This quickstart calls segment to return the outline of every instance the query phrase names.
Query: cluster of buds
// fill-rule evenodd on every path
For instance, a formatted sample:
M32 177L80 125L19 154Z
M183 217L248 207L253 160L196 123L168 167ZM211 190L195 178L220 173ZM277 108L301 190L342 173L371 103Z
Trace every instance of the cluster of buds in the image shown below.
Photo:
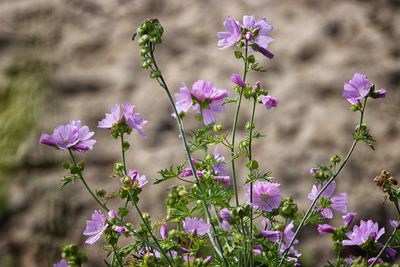
M387 193L390 201L394 201L398 199L400 194L399 190L394 188L393 187L393 186L398 184L398 181L394 178L393 177L391 173L383 169L379 176L376 176L374 179L375 184L385 193Z
M146 69L151 68L150 77L153 78L157 78L161 76L160 70L152 67L154 64L153 54L155 46L161 43L162 39L163 32L164 32L163 28L157 19L149 19L144 21L141 26L137 29L137 33L133 36L133 40L137 35L139 38L138 43L141 49L140 54L143 60L142 63L142 67Z

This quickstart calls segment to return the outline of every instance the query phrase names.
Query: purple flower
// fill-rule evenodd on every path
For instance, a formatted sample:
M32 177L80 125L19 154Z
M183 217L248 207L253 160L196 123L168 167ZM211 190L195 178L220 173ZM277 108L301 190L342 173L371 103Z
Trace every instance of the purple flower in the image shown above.
M232 228L228 221L224 220L221 222L221 228L226 231L231 231L232 229Z
M214 171L216 175L214 178L218 181L222 182L225 186L229 187L231 184L231 179L229 175L228 176L228 172L225 167L224 160L225 159L220 153L218 147L215 147L214 152L213 154L216 162L217 162L214 166Z
M117 217L117 214L115 210L110 210L108 213L108 215L109 219L113 219Z
M354 245L359 246L371 239L375 242L385 233L385 229L383 228L379 229L378 223L375 223L371 220L365 221L361 220L359 226L357 225L354 226L352 231L346 234L346 236L350 239L348 240L341 241L344 246L352 246Z
M255 90L256 92L256 90L261 88L261 86L260 81L257 81L253 86L252 88L254 92Z
M275 231L271 230L271 224L269 220L267 219L263 219L261 223L262 227L263 230L260 231L260 235L266 238L272 242L275 243L280 241L282 234L280 231Z
M239 22L230 17L228 17L224 23L225 29L226 27L227 32L218 32L217 35L219 39L218 41L218 45L220 49L225 49L234 45L241 39L241 35L240 26Z
M260 255L262 254L263 248L261 245L256 245L252 247L252 250L255 254Z
M257 51L261 52L263 55L271 59L274 55L267 49L269 44L274 40L267 35L273 28L271 24L267 22L266 18L263 18L257 21L255 16L244 16L243 19L242 29L244 29L247 31L245 35L246 39L248 40L250 45L253 44ZM254 33L258 31L257 35ZM248 32L253 34L247 34Z
M232 73L231 80L231 81L240 87L244 88L246 87L246 83L242 80L239 74L235 73L233 75Z
M386 248L384 251L387 256L393 258L397 255L397 251L391 248Z
M69 124L57 126L54 130L53 135L42 134L40 138L40 143L52 146L62 150L70 149L75 150L79 152L85 152L92 149L96 142L94 139L89 139L94 135L94 131L92 133L86 125L82 126L80 121L76 121L72 120Z
M396 220L389 220L389 224L394 228L397 228L399 224L400 223Z
M179 175L181 178L188 177L193 175L192 169L190 167L186 167ZM196 172L198 177L201 178L204 176L202 172L202 171L197 170Z
M376 92L378 96L378 98L382 98L386 97L387 91L386 93L386 89L382 88L376 91Z
M118 233L121 234L125 233L127 230L125 227L121 226L116 226L112 228L114 229L113 230Z
M111 113L106 113L105 118L98 122L98 128L112 129L113 126L120 122L125 122L131 129L135 129L141 136L146 137L142 129L147 122L142 118L141 114L134 112L135 106L126 103L121 105L119 104L114 105L111 110ZM124 111L122 113L121 107Z
M210 229L211 225L207 223L202 219L195 217L194 218L186 217L183 223L183 227L184 229L187 233L196 234L202 236L206 234Z
M107 229L108 225L106 219L100 210L95 210L93 214L92 215L92 219L86 221L86 228L83 233L83 235L87 236L91 236L85 241L85 243L92 244L96 242L101 236L103 232Z
M66 260L64 259L61 260L61 261L53 265L53 267L69 267L69 266Z
M328 224L318 224L318 229L317 227L318 232L322 235L330 234L334 233L335 229L335 228Z
M375 261L376 257L371 257L373 258L368 259L368 266L373 265L371 264ZM380 264L384 262L380 259L379 259L375 262L378 264Z
M356 215L356 213L352 212L347 213L346 215L342 216L344 225L348 227L352 222L354 218Z
M274 55L268 50L268 46L273 40L268 34L273 28L271 24L264 18L256 20L255 16L243 16L243 24L229 17L227 19L224 23L224 25L228 32L219 32L217 35L219 39L218 44L221 50L232 46L236 44L243 39L248 43L250 52L254 50L258 51L268 58L272 58Z
M191 107L198 114L202 114L203 122L207 125L212 123L216 121L214 113L224 111L224 107L223 104L224 100L228 95L227 91L223 89L216 89L211 81L197 80L192 86L191 91L185 84L180 88L180 92L175 94L176 106L178 113L183 112L187 112Z
M309 171L309 173L313 176L315 176L318 170L318 168L311 168Z
M359 73L355 73L352 79L344 84L344 88L343 97L352 104L355 104L360 103L361 99L365 97L369 94L371 86L367 76Z
M332 197L336 187L336 183L334 180L326 189L322 194L320 199L325 205L320 209L322 216L329 219L333 218L332 209L339 212L343 213L347 213L347 193L341 193L337 195ZM311 193L308 194L308 200L314 201L321 190L323 186L325 186L326 182L322 183L324 184L313 185Z
M131 179L130 186L133 186L136 181L137 183L139 188L141 188L148 183L148 181L145 175L140 175L138 171L136 170L129 170L128 173L128 177Z
M219 213L221 218L224 220L229 221L232 219L232 214L229 209L225 208L221 209Z
M162 239L166 239L168 236L168 226L165 222L160 228L160 234L162 238Z
M250 188L248 185L246 195L247 199L252 205L254 207L259 209L263 211L272 211L272 209L278 208L281 202L281 195L278 183L274 183L262 181L256 181L253 185L253 203L251 203L250 197Z
M265 106L267 110L271 109L273 107L277 107L278 103L279 103L278 99L272 97L268 95L267 96L264 95L260 96L260 98L261 101Z

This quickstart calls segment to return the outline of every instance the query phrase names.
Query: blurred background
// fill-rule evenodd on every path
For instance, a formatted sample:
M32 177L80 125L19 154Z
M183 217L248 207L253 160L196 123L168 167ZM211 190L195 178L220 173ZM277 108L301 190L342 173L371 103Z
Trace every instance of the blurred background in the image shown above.
M79 156L87 161L86 176L90 185L111 191L118 187L118 181L110 179L113 163L119 160L118 142L109 136L107 131L96 129L97 123L115 103L130 102L149 122L145 127L148 138L130 137L133 147L128 154L129 167L138 169L152 181L157 177L157 171L184 159L175 124L167 99L154 81L147 78L147 71L142 70L138 46L130 40L138 25L146 18L159 18L165 30L164 39L157 52L159 64L172 90L176 93L182 82L190 84L199 79L212 80L218 88L232 89L231 72L241 72L243 67L233 56L233 49L218 50L216 32L224 30L223 21L229 16L239 19L244 15L264 16L275 26L271 35L275 40L270 47L276 57L272 60L258 57L268 72L249 76L251 83L260 80L280 102L279 108L267 112L260 105L256 115L256 126L267 136L255 143L255 157L265 170L271 170L286 195L292 194L303 210L310 204L306 197L314 181L307 171L317 163L326 163L333 154L344 156L352 142L352 133L359 116L349 110L349 104L341 96L344 82L352 78L354 72L366 73L378 88L385 87L389 95L384 99L369 101L365 119L377 141L375 152L361 143L338 180L338 192L348 192L350 210L358 213L357 219L373 219L383 226L395 215L392 207L384 203L384 197L372 180L383 169L391 171L395 177L400 177L400 26L400 0L343 1L299 0L272 1L248 0L244 1L132 0L1 0L0 8L0 266L49 266L60 259L59 247L66 243L76 243L91 257L88 266L104 266L102 244L85 245L82 230L96 205L79 182L57 191L60 178L67 173L59 165L68 158L66 153L37 144L41 132L51 133L56 125L67 123L71 119L78 119L96 131L97 144L92 152ZM303 266L321 266L320 259L335 257L329 250L329 238L319 236L314 226L302 231L300 248ZM163 200L168 191L168 184L146 186L139 205L156 219L164 215ZM244 137L243 125L249 118L249 105L245 104L239 122L239 138ZM228 106L226 115L217 117L229 129L232 125L233 106ZM187 122L188 129L196 126L194 122Z

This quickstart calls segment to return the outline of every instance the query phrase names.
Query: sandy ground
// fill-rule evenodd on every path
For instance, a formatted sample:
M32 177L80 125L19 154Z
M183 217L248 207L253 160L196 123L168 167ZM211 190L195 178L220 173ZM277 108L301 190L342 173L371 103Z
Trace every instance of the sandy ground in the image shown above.
M90 266L102 266L101 244L94 246L84 245L82 234L85 220L96 206L78 183L57 191L59 178L66 173L58 166L68 155L37 144L39 132L51 132L55 125L65 123L71 119L79 119L93 128L114 103L131 102L149 122L145 128L147 140L134 135L130 140L135 146L128 152L129 166L138 169L154 181L159 170L184 159L167 99L154 81L147 78L147 72L142 69L137 45L131 41L131 36L142 20L154 17L159 18L165 29L164 41L157 52L159 63L171 88L176 92L182 82L190 84L199 79L212 80L220 88L233 89L229 78L232 72L241 72L242 66L233 57L233 49L221 51L216 47L216 32L223 30L222 23L227 16L238 18L250 14L266 17L274 25L272 50L276 56L273 60L259 59L267 69L266 73L250 75L249 81L261 80L280 101L278 109L267 112L261 107L256 112L256 126L267 136L255 145L255 156L266 170L271 170L284 189L286 195L292 194L302 209L307 207L306 195L314 182L307 172L316 163L326 163L333 154L345 155L352 141L351 134L359 117L350 111L348 103L341 97L343 83L351 78L354 72L366 73L378 87L385 87L388 92L387 99L369 102L366 121L377 141L375 153L362 143L339 178L339 190L348 192L350 210L357 211L359 219L371 218L383 225L394 216L393 209L383 203L383 197L371 180L384 168L398 177L400 173L400 107L400 2L396 0L346 1L293 0L281 1L191 1L177 0L173 1L45 0L2 0L0 4L0 36L1 62L7 62L15 44L35 39L35 45L40 47L44 57L52 66L51 92L38 123L38 130L24 145L25 156L9 190L10 208L13 215L1 227L0 254L11 254L17 261L16 266L48 266L59 257L57 249L60 244L74 242L81 244L81 248L90 255ZM90 184L112 190L118 186L118 182L108 178L112 171L112 163L119 160L118 142L109 137L106 131L96 130L97 144L94 151L83 156L87 162L87 178ZM315 255L333 257L326 248L329 242L326 237L318 237L314 227L303 232L301 239L304 260L311 266L319 265L314 261ZM167 186L146 186L140 205L157 219L164 212L163 199L167 192ZM232 124L232 105L226 115L217 117L229 128ZM248 120L250 106L245 104L239 122L241 126ZM188 130L196 124L187 122ZM239 129L239 139L246 133Z

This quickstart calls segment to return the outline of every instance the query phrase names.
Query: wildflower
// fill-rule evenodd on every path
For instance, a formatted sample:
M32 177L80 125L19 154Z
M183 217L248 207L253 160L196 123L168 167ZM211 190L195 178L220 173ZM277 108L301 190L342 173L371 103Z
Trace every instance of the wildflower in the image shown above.
M183 223L183 227L184 229L187 233L196 234L202 236L206 234L210 229L211 225L207 223L202 219L195 217L194 218L186 217Z
M282 234L280 231L275 231L271 230L271 224L269 220L268 219L264 219L261 223L263 230L261 230L260 235L264 237L271 241L271 242L275 243L280 241Z
M361 99L366 97L369 94L371 86L367 76L359 73L355 73L352 79L344 84L344 88L343 97L352 104L354 105L355 104L360 103Z
M117 217L117 214L115 210L110 210L108 213L108 215L109 219L113 219Z
M120 234L122 234L126 232L127 230L125 227L121 226L115 226L113 229L114 231Z
M237 85L242 88L245 88L246 87L246 83L242 80L239 74L235 73L233 75L232 73L231 80L231 81Z
M167 224L163 224L160 228L160 234L162 238L162 239L166 239L168 236L168 226Z
M225 186L229 187L231 184L231 179L229 175L228 176L228 172L225 167L225 164L223 163L225 158L221 155L218 149L218 147L216 147L213 154L215 159L217 163L214 166L214 171L216 175L216 176L213 177L218 181L222 182Z
M53 146L61 150L65 150L70 149L75 150L79 152L85 152L92 149L96 142L94 139L90 139L94 134L86 125L82 126L80 120L76 121L72 120L69 124L57 126L54 130L53 135L42 134L40 138L40 143L48 145Z
M228 17L224 23L225 29L226 27L227 32L218 32L217 35L219 39L218 41L218 45L221 49L225 49L234 45L242 38L241 34L239 22L234 19L230 17Z
M317 229L319 233L323 235L327 234L331 234L335 232L335 228L328 224L318 224L318 228Z
M214 113L224 111L223 101L228 95L227 91L222 89L218 89L214 87L213 83L209 81L199 80L192 85L191 91L185 84L180 88L180 92L175 94L176 104L177 109L178 113L186 112L192 107L196 114L201 114L204 123L208 125L216 121Z
M184 168L183 170L179 175L181 178L188 177L193 175L192 169L189 167ZM197 170L196 172L198 177L201 178L204 176L202 172L203 171Z
M229 209L225 208L221 209L219 213L221 218L224 220L229 221L232 219L232 215Z
M98 122L98 127L100 128L111 129L120 123L125 123L129 128L134 129L142 136L145 137L145 135L142 129L147 122L142 118L141 114L134 112L135 106L126 103L121 105L119 104L114 105L111 110L111 113L106 113L105 118ZM123 113L122 110L120 110L123 109Z
M66 260L64 259L63 259L57 263L52 266L54 267L69 267L69 266Z
M273 28L271 24L264 18L257 21L255 16L243 16L243 24L229 17L227 19L224 23L224 25L228 32L219 32L217 35L219 39L218 44L221 50L232 46L236 44L241 40L245 40L249 45L249 50L250 52L254 50L258 51L267 57L271 59L274 55L268 50L268 45L274 40L267 35Z
M221 228L225 230L226 231L231 231L232 229L232 228L228 221L224 220L221 222Z
M399 224L399 221L395 220L389 220L389 223L393 228L397 228Z
M320 200L320 204L323 206L320 210L322 216L329 219L333 218L332 209L339 212L343 213L347 213L347 193L341 193L337 195L332 197L336 187L336 183L334 180L326 189L322 194ZM321 190L323 186L325 186L326 182L322 183L324 184L313 185L311 193L308 194L308 200L314 201Z
M382 98L386 97L387 91L386 93L386 89L382 88L376 91L378 98Z
M278 208L281 202L281 195L278 183L274 183L262 181L256 181L253 185L253 201L252 206L259 209L263 211L272 211L272 209ZM250 187L247 187L247 191L246 195L249 202L251 202L250 197Z
M376 257L371 257L373 258L368 259L367 264L368 262L368 266L373 265L371 264L375 261ZM384 262L380 259L379 259L375 262L378 264L382 264Z
M379 229L378 224L379 223L375 223L371 220L365 221L361 220L359 226L357 225L354 226L352 231L346 234L346 236L350 239L348 240L341 241L344 246L350 246L354 245L358 246L362 245L368 241L369 240L376 242L385 232L384 228Z
M140 175L138 171L136 170L129 170L128 173L127 177L122 180L122 182L124 185L124 187L132 187L135 183L136 182L139 188L141 188L148 183L148 181L145 175Z
M347 213L346 215L342 216L344 225L348 227L351 223L356 215L356 213L352 212Z
M85 242L85 243L92 244L96 242L101 236L103 232L107 229L108 225L106 219L100 210L95 210L93 214L92 215L92 219L86 221L86 228L83 233L83 235L90 236Z
M318 170L318 168L310 168L309 173L313 176L315 176Z
M260 98L261 101L265 106L267 110L271 109L273 107L277 107L278 103L279 103L278 99L272 97L268 95L267 96L264 95L260 96Z

